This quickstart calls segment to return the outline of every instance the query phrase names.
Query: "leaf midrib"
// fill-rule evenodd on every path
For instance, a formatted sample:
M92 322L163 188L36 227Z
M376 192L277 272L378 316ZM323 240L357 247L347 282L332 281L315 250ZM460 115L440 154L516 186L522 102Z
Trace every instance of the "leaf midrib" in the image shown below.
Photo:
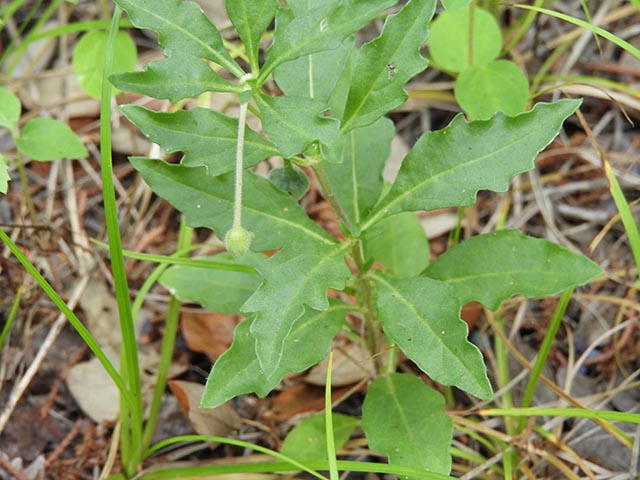
M531 129L527 133L516 138L509 143L501 145L500 147L484 155L474 158L469 161L456 164L431 176L424 181L418 183L387 202L382 204L370 218L361 228L364 230L379 220L381 216L386 215L386 211L391 210L393 206L400 202L408 196L412 195L418 190L425 188L434 183L443 176L450 174L454 174L458 170L466 168L493 156L501 152L510 148L514 145L537 132ZM449 129L442 131L436 133L441 134ZM500 180L500 178L494 178L493 181ZM535 160L535 154L533 160ZM468 191L471 193L471 189Z
M335 242L308 228L295 222L290 221L280 217L270 215L260 210L254 208L250 208L245 204L243 204L242 208L254 213L259 216L263 217L267 220L275 220L276 222L301 231L308 237L318 240L327 245L335 245ZM213 196L209 191L203 191L186 184L181 184L186 188L198 193L222 202L226 204L233 205L233 201L220 197ZM171 183L175 183L175 180L169 176L165 174L164 170L152 170L155 174L160 175ZM183 167L187 169L192 167Z
M504 271L500 271L476 274L470 275L458 276L450 278L437 278L426 275L428 277L436 280L445 281L448 283L457 283L469 281L474 281L480 279L489 279L497 277L502 277L506 275L516 275L523 276L536 275L549 276L553 278L563 275L563 273L558 271L534 270L506 270ZM575 277L569 273L568 274L571 278Z

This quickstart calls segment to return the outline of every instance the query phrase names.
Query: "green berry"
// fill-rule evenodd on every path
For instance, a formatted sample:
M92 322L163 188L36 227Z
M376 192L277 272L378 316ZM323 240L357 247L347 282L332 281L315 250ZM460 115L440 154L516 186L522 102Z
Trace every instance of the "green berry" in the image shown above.
M225 245L227 250L234 256L243 256L248 250L251 243L252 234L241 226L233 226L227 233L225 237Z

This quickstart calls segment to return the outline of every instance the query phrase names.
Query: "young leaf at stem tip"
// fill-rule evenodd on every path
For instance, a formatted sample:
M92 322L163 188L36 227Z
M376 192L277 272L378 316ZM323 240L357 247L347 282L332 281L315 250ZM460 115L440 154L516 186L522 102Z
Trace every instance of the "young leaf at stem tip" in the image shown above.
M395 4L397 0L345 0L329 8L325 5L309 10L303 15L294 18L285 24L277 24L274 43L267 51L265 63L258 79L258 83L262 84L278 65L301 56L326 50L330 50L337 47L349 36L360 29L385 9Z
M406 101L408 95L403 86L412 77L426 68L428 63L419 53L429 34L429 23L435 11L436 0L411 0L396 14L389 16L379 37L363 46L359 52L342 122L342 131L346 132L354 128L370 124L383 115Z

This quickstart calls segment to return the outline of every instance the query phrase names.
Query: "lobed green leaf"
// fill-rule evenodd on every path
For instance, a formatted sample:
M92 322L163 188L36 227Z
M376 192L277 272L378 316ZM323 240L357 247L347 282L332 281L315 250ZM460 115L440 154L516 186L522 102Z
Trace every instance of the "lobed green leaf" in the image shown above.
M207 166L207 175L216 176L235 170L238 120L209 109L201 108L171 112L158 112L134 105L123 105L117 109L144 133L147 138L161 146L168 153L180 151L185 152L180 164L187 166ZM244 167L251 167L270 156L279 155L278 150L263 137L247 127L245 131L244 158Z
M125 72L110 76L111 83L117 88L146 95L160 99L166 99L173 103L211 91L239 93L243 88L220 77L203 59L184 53L175 53L164 60L148 63L142 72Z
M225 2L227 13L243 44L253 72L258 72L259 48L262 35L273 19L278 7L278 0L226 0Z
M396 373L379 378L369 386L363 405L362 425L371 450L387 454L390 464L408 466L447 475L451 468L451 456L450 451L453 432L453 421L446 411L444 398L437 392L430 388L414 375ZM412 477L402 477L407 480Z
M356 66L343 117L342 130L346 132L354 128L370 124L389 111L404 103L409 96L403 86L412 77L426 68L428 63L420 54L420 49L429 35L429 24L435 11L436 0L410 0L398 14L388 16L380 36L362 47L357 58Z
M244 313L256 313L251 326L251 332L255 339L255 349L262 370L266 375L270 375L279 368L285 347L292 328L306 310L312 309L322 311L330 307L326 290L330 288L342 290L351 273L344 260L345 251L351 246L349 242L339 243L329 246L317 243L298 244L282 250L257 268L263 279L263 283L241 308Z
M322 114L328 109L327 105L318 100L310 98L282 96L277 98L264 95L257 95L255 99L262 115L262 123L263 129L277 148L283 157L288 158L303 152L314 143L318 143L323 156L328 162L336 163L341 161L343 139L340 130L340 124L338 120L330 117L326 117Z
M395 4L398 0L344 0L336 4L332 2L309 10L294 18L286 17L287 21L277 22L274 42L267 52L265 63L257 82L262 84L278 65L301 56L326 50L330 50L337 47L349 36L360 29L385 9Z
M278 367L270 374L266 375L261 368L255 352L255 339L250 330L253 319L249 318L239 324L236 328L232 345L215 363L208 378L200 406L208 408L217 406L238 395L254 392L263 398L276 387L286 375L302 371L316 364L325 357L333 339L340 329L346 314L353 307L333 300L329 308L321 312L309 309L293 326L284 347Z
M513 176L533 168L536 155L556 137L563 123L580 105L581 100L567 100L550 103L539 103L530 111L511 118L499 111L491 120L467 123L461 114L456 116L448 127L442 130L424 133L404 160L398 176L389 193L379 204L362 226L365 230L383 217L403 211L413 211L472 205L479 190L506 191Z
M200 6L193 2L177 0L114 0L128 14L132 24L138 28L151 30L157 33L160 46L165 50L166 57L170 57L174 54L188 54L198 58L205 58L223 67L238 78L242 77L245 73L225 49L219 32L202 10Z
M472 301L477 301L494 310L498 308L501 302L518 293L530 298L552 296L572 287L582 285L603 273L601 268L586 257L572 252L552 242L525 236L517 230L501 230L496 232L476 236L449 249L431 264L424 272L425 276L448 283L463 304Z
M377 292L377 308L386 336L398 345L402 350L417 366L434 380L444 385L453 385L484 400L492 398L492 389L488 379L482 356L479 350L467 340L468 328L466 323L460 319L461 303L452 287L444 282L425 277L418 277L403 279L395 279L378 273L374 278Z
M222 238L232 225L232 216L234 200L234 175L230 173L216 177L207 176L205 167L188 167L181 165L169 164L163 161L137 157L130 158L132 164L156 194L165 199L185 215L185 220L190 226L197 227L203 226L212 229ZM295 200L289 195L276 188L271 182L249 171L245 171L244 175L242 215L243 224L255 234L250 248L254 251L261 251L280 248L295 242L311 243L322 245L335 245L335 240L307 216Z

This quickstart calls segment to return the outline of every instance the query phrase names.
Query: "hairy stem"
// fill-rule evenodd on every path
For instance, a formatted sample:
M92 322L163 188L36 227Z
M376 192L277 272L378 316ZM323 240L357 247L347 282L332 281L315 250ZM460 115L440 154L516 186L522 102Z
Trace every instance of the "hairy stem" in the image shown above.
M240 109L238 130L236 154L235 184L234 199L233 228L237 228L241 227L242 201L243 175L243 155L244 147L245 127L248 104L248 100L244 103L240 102Z
M364 315L366 331L365 334L365 344L370 353L376 360L376 370L379 372L386 371L384 357L377 354L384 348L383 339L380 323L377 317L377 311L374 304L373 291L372 285L366 274L365 260L362 241L358 240L353 246L352 251L357 269L357 275L359 290L359 298L361 306L364 308Z

